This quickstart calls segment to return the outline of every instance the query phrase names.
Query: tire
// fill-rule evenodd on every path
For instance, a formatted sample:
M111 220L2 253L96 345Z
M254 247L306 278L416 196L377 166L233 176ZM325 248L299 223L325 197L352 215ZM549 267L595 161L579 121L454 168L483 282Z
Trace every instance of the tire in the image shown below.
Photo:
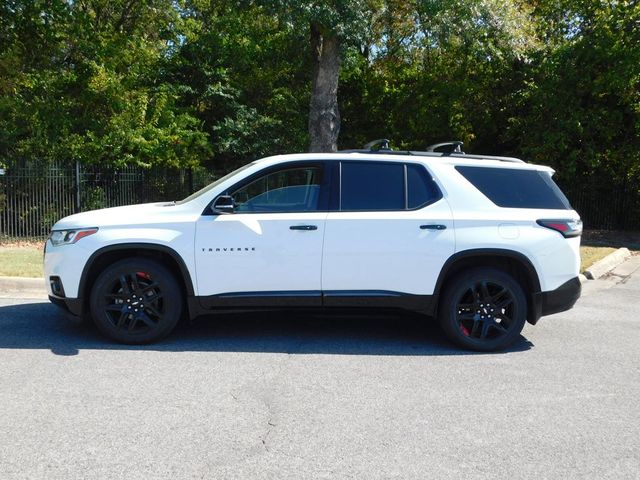
M524 326L527 313L527 301L521 285L511 276L503 271L491 268L476 268L456 276L447 285L439 307L439 322L446 336L454 343L465 348L480 351L493 351L503 349L512 344L519 336Z
M157 262L146 258L131 258L118 261L101 272L93 286L90 296L90 308L92 319L101 333L118 342L128 344L145 344L155 342L165 337L173 330L180 319L183 307L183 297L181 288L174 276L170 271Z

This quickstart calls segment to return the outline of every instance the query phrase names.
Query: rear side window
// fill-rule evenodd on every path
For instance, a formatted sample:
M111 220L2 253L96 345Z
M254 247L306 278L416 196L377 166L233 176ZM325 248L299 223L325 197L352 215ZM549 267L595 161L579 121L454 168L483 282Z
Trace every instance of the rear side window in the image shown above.
M405 206L404 175L404 165L400 163L392 163L344 162L341 169L341 210L403 210Z
M460 173L489 199L498 206L508 208L557 209L565 210L571 208L570 203L560 189L553 181L550 174L534 170L526 170L503 168L494 168L463 166L456 166L456 170Z
M443 196L430 175L423 166L413 164L370 162L341 162L341 201L340 206L342 211L369 211L410 210L420 208L434 202Z

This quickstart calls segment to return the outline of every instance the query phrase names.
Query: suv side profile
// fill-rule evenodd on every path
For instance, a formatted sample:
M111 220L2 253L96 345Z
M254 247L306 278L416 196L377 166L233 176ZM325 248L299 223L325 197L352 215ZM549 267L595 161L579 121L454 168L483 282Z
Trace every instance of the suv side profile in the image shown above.
M580 296L579 280L581 220L552 179L553 169L511 158L467 155L453 142L454 152L400 152L382 148L324 154L297 154L269 157L250 163L181 201L111 208L72 215L55 223L45 248L45 273L51 301L78 316L92 318L100 331L115 341L132 344L156 342L171 332L183 314L191 318L224 310L383 308L409 310L437 318L449 340L465 348L488 351L505 348L517 339L526 321L535 325L540 317L571 308Z

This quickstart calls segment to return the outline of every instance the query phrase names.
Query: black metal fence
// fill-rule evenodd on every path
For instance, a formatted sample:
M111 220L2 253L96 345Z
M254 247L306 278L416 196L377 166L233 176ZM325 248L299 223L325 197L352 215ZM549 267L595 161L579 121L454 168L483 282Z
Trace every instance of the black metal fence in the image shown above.
M569 185L562 184L560 185L574 208L580 215L586 229L630 231L640 231L640 185L629 181L614 184L597 175L591 177L577 178Z
M202 168L188 169L124 167L116 169L93 166L38 164L27 165L11 164L0 173L0 237L45 237L58 219L76 212L130 204L181 199L221 176L224 172L212 172ZM640 231L640 186L630 183L613 186L596 178L580 178L570 184L561 186L583 219L586 229Z
M98 166L31 164L27 165L9 165L0 176L0 237L44 237L48 234L52 225L60 218L81 211L131 204L181 199L219 177L222 173L210 172L203 168L192 169L123 167L118 169L109 169Z

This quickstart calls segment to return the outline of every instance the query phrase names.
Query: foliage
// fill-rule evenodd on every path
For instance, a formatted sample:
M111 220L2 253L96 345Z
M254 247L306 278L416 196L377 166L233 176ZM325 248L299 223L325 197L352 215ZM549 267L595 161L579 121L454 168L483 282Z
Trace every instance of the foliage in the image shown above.
M81 203L83 210L87 211L91 210L95 210L105 208L109 206L107 195L103 187L97 186L90 186L83 189Z
M192 112L200 121L204 132L208 133L214 163L230 168L264 155L303 150L306 142L306 105L308 101L308 59L300 54L299 40L292 27L276 19L262 8L254 6L238 7L234 1L191 1L181 13L182 19L187 26L186 37L167 64L166 79L173 84L179 85L181 106Z
M247 4L259 5L272 15L276 15L282 21L293 26L299 32L307 33L311 24L317 25L323 34L338 37L343 45L350 46L359 45L368 35L373 23L373 19L382 6L383 2L378 0L333 0L329 1L309 0L248 0Z
M158 80L158 71L162 64L169 44L176 41L179 33L171 30L178 17L170 0L154 0L142 3L122 0L88 0L73 2L24 0L5 3L1 8L0 43L6 46L0 54L0 156L29 160L60 160L116 164L136 163L142 165L156 163L196 165L208 152L207 138L195 117L177 105L177 87Z
M484 0L476 2L422 0L408 3L397 0L386 4L392 9L382 16L377 27L380 42L377 47L365 49L374 53L358 62L356 69L345 74L344 87L356 90L345 99L356 103L344 109L346 143L363 144L369 131L374 131L373 137L382 136L400 140L402 147L419 149L440 140L460 139L473 149L496 152L496 142L504 125L503 113L509 87L519 87L515 74L528 60L527 56L537 45L528 8L504 1ZM356 112L368 109L366 117ZM354 127L353 122L365 122ZM354 140L351 131L358 135ZM400 10L403 15L393 15Z
M342 148L358 147L373 138L390 137L398 147L419 148L446 139L463 139L468 151L516 155L555 167L564 186L591 184L594 177L600 184L638 191L640 179L640 5L630 0L339 0L326 1L210 0L10 0L0 3L0 156L22 161L79 161L87 163L184 166L205 165L222 171L266 154L303 151L308 143L307 125L312 73L309 36L311 23L341 40L342 68L338 96L342 122L340 142Z
M611 180L621 186L635 184L637 192L640 184L640 51L640 6L627 2L580 1L572 2L563 1L561 5L563 16L546 4L540 7L543 19L555 16L551 31L547 35L552 48L545 49L538 54L536 64L526 72L524 79L527 90L513 103L520 115L513 117L508 134L520 140L519 149L533 160L551 164L559 170L560 178L568 183L574 180L576 175L589 175Z

